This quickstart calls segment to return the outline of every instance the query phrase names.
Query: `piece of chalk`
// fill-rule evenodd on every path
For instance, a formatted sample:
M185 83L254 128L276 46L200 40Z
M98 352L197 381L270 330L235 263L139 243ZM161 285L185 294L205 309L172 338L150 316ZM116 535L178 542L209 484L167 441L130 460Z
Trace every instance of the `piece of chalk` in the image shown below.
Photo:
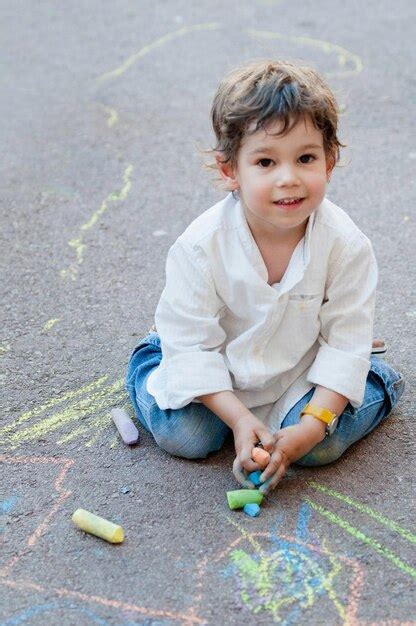
M252 517L255 517L259 515L260 509L259 505L255 503L247 503L243 508L244 513Z
M230 509L234 509L243 508L245 504L254 503L260 505L263 499L263 495L257 490L249 489L243 489L241 490L227 491L227 496L228 504Z
M253 472L248 475L248 479L256 486L260 486L262 484L262 480L261 482L260 477L262 473L259 469L258 471Z
M270 455L267 451L260 447L254 447L251 454L253 461L255 461L262 469L266 468L270 460Z
M76 510L72 516L72 521L81 529L89 533L106 540L111 543L121 543L124 539L124 532L122 527L92 513L80 508Z
M121 408L115 408L111 410L111 416L125 444L131 445L135 443L139 440L139 432L129 416L126 410Z

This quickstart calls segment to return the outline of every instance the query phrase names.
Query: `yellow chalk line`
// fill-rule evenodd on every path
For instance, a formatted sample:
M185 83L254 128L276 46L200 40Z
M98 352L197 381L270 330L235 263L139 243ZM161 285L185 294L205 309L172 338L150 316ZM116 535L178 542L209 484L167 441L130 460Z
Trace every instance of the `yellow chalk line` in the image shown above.
M204 30L213 30L223 27L218 23L213 22L209 23L204 23L191 26L186 26L176 31L173 31L159 38L142 48L136 53L130 56L122 65L115 69L100 76L96 82L99 84L110 79L121 76L124 72L141 58L153 50L163 45L168 42L183 36L187 33Z
M247 531L244 527L239 524L229 516L225 514L225 517L229 523L236 527L240 532L243 537L248 541L254 550L264 557L265 553L259 542L255 540L251 533Z
M123 174L123 188L118 192L111 192L103 201L99 209L93 213L89 221L82 225L80 229L81 233L79 237L73 239L68 242L69 246L75 249L76 253L76 262L72 263L67 269L62 269L60 272L61 277L65 278L69 276L74 281L78 272L79 265L81 265L83 261L83 252L87 245L83 242L84 238L84 233L92 228L103 213L107 211L109 202L120 202L126 199L131 187L131 182L129 178L133 170L133 165L128 165Z
M56 413L49 417L42 420L36 424L19 431L9 436L9 441L19 440L23 436L24 439L32 439L40 435L45 434L59 427L68 421L90 415L108 403L108 398L122 389L124 381L122 379L107 388L102 390L91 396L79 399L77 403Z
M305 497L306 502L315 510L328 520L342 528L357 539L365 543L371 547L385 558L390 561L401 570L412 577L416 578L416 569L401 560L398 555L397 555L377 541L367 535L352 525L347 521L339 516L326 509L320 505Z
M45 323L44 327L43 325L43 330L46 331L51 329L60 319L61 318L54 318L56 319L51 319Z
M94 430L94 436L85 443L86 447L90 447L100 438L102 438L102 431L107 430L109 426L113 423L111 419L109 410L93 419L88 421L88 425L84 425L72 431L56 442L60 445L66 443L91 430ZM118 435L115 435L111 443L119 443L120 439ZM123 406L122 400L117 406ZM112 444L110 447L114 447Z
M337 556L329 550L326 544L326 540L327 539L323 538L322 543L322 550L329 560L333 570L330 570L325 580L327 580L328 586L327 592L342 619L345 620L346 614L346 610L344 606L338 597L332 585L333 580L338 574L341 570L342 566Z
M77 390L68 392L61 397L52 399L42 405L24 413L9 424L1 428L0 429L0 437L12 431L15 431L16 427L25 421L32 419L38 415L62 402L69 400L77 396L88 392L103 384L107 377L105 374L104 376L89 384Z
M113 439L111 443L110 444L110 448L113 448L119 445L120 441L119 437L116 434ZM86 444L89 445L89 444L90 443Z
M102 433L99 429L96 434L88 441L85 444L86 447L91 447L95 444L98 439L102 437ZM113 448L120 445L120 436L118 435L114 435L109 444L108 444L110 448Z
M113 108L102 104L99 106L102 106L109 116L107 120L107 124L110 128L119 122L119 117L118 112Z
M278 39L291 42L298 43L317 48L327 54L336 53L338 62L341 67L345 67L348 62L352 63L353 69L340 72L327 72L326 75L340 75L359 74L363 68L363 64L361 58L356 54L336 44L323 40L307 37L286 35L278 32L270 31L263 31L251 29L246 29L246 33L256 38L271 39Z
M3 439L2 443L7 445L9 449L13 450L20 446L24 442L31 441L51 432L59 429L69 422L80 419L82 417L92 415L104 407L108 408L110 398L113 403L115 398L121 397L120 391L124 388L124 380L122 378L107 388L98 391L95 395L79 399L76 404L59 411L35 424L16 432L12 432L9 436ZM104 414L97 420L89 421L79 427L83 431L94 429L101 420L109 422Z
M249 36L267 39L280 39L318 48L327 54L336 53L338 62L341 67L345 67L349 61L353 65L353 69L340 72L328 72L329 75L337 74L344 75L361 73L363 66L361 58L356 54L339 45L323 40L307 37L286 35L282 33L271 31L264 31L252 29L244 29ZM99 84L103 82L120 76L124 73L141 58L157 48L173 40L192 32L206 30L217 30L223 28L223 24L216 22L186 26L176 31L168 33L142 48L136 53L127 58L120 66L111 71L104 74L97 78L96 83Z
M308 481L309 485L318 490L333 497L338 499L364 513L376 520L387 527L391 530L396 532L406 539L413 543L416 543L416 535L405 529L395 522L378 512L368 506L361 503L343 494L314 481Z
M84 424L79 427L72 430L56 442L59 446L75 439L81 435L89 431L94 430L94 432L105 430L111 422L111 417L110 419L109 413L105 413L94 418L86 420L83 420ZM101 435L101 431L99 434Z
M43 420L37 424L23 430L12 435L4 442L8 447L9 451L17 448L25 442L35 440L44 435L49 434L54 431L60 429L69 422L80 419L80 411L90 406L88 399L86 399L74 408L69 408L61 412L56 413L52 416ZM104 398L101 403L97 402L93 408L97 410L107 405L108 399ZM84 415L87 416L92 414L92 412L85 412Z

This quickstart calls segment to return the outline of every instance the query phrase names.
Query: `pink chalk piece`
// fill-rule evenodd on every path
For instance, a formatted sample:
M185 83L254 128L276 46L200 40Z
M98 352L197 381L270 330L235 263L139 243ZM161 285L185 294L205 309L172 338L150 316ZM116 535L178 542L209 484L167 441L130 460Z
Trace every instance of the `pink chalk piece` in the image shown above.
M251 454L252 458L262 469L266 468L270 460L270 454L265 450L261 447L254 447Z
M126 410L121 408L115 408L111 410L111 416L125 444L131 445L139 441L139 432L129 416Z

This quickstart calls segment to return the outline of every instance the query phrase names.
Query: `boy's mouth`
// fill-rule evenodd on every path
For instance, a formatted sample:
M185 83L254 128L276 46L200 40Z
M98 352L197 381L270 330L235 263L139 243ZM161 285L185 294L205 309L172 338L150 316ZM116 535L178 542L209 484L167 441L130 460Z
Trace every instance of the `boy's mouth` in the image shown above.
M274 204L285 207L290 208L295 208L299 206L302 202L305 199L301 197L286 197L288 198L283 198L277 201L274 201Z

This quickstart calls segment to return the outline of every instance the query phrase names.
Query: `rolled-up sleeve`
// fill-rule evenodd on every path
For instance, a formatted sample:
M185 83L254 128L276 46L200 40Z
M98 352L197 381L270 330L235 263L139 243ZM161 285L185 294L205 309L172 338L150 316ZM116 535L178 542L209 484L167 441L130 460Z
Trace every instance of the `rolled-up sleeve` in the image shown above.
M161 340L162 356L161 364L150 374L147 383L147 390L153 396L161 409L176 409L181 408L193 401L200 395L233 389L230 374L220 350L227 336L220 324L220 314L224 304L217 294L208 263L203 254L179 238L168 252L166 264L166 283L155 313L155 323Z
M348 398L354 408L359 407L363 401L368 372L370 367L370 357L372 346L375 304L378 275L377 264L370 240L361 234L346 245L328 275L325 298L320 311L320 334L318 339L320 347L307 376L308 382L328 388Z

